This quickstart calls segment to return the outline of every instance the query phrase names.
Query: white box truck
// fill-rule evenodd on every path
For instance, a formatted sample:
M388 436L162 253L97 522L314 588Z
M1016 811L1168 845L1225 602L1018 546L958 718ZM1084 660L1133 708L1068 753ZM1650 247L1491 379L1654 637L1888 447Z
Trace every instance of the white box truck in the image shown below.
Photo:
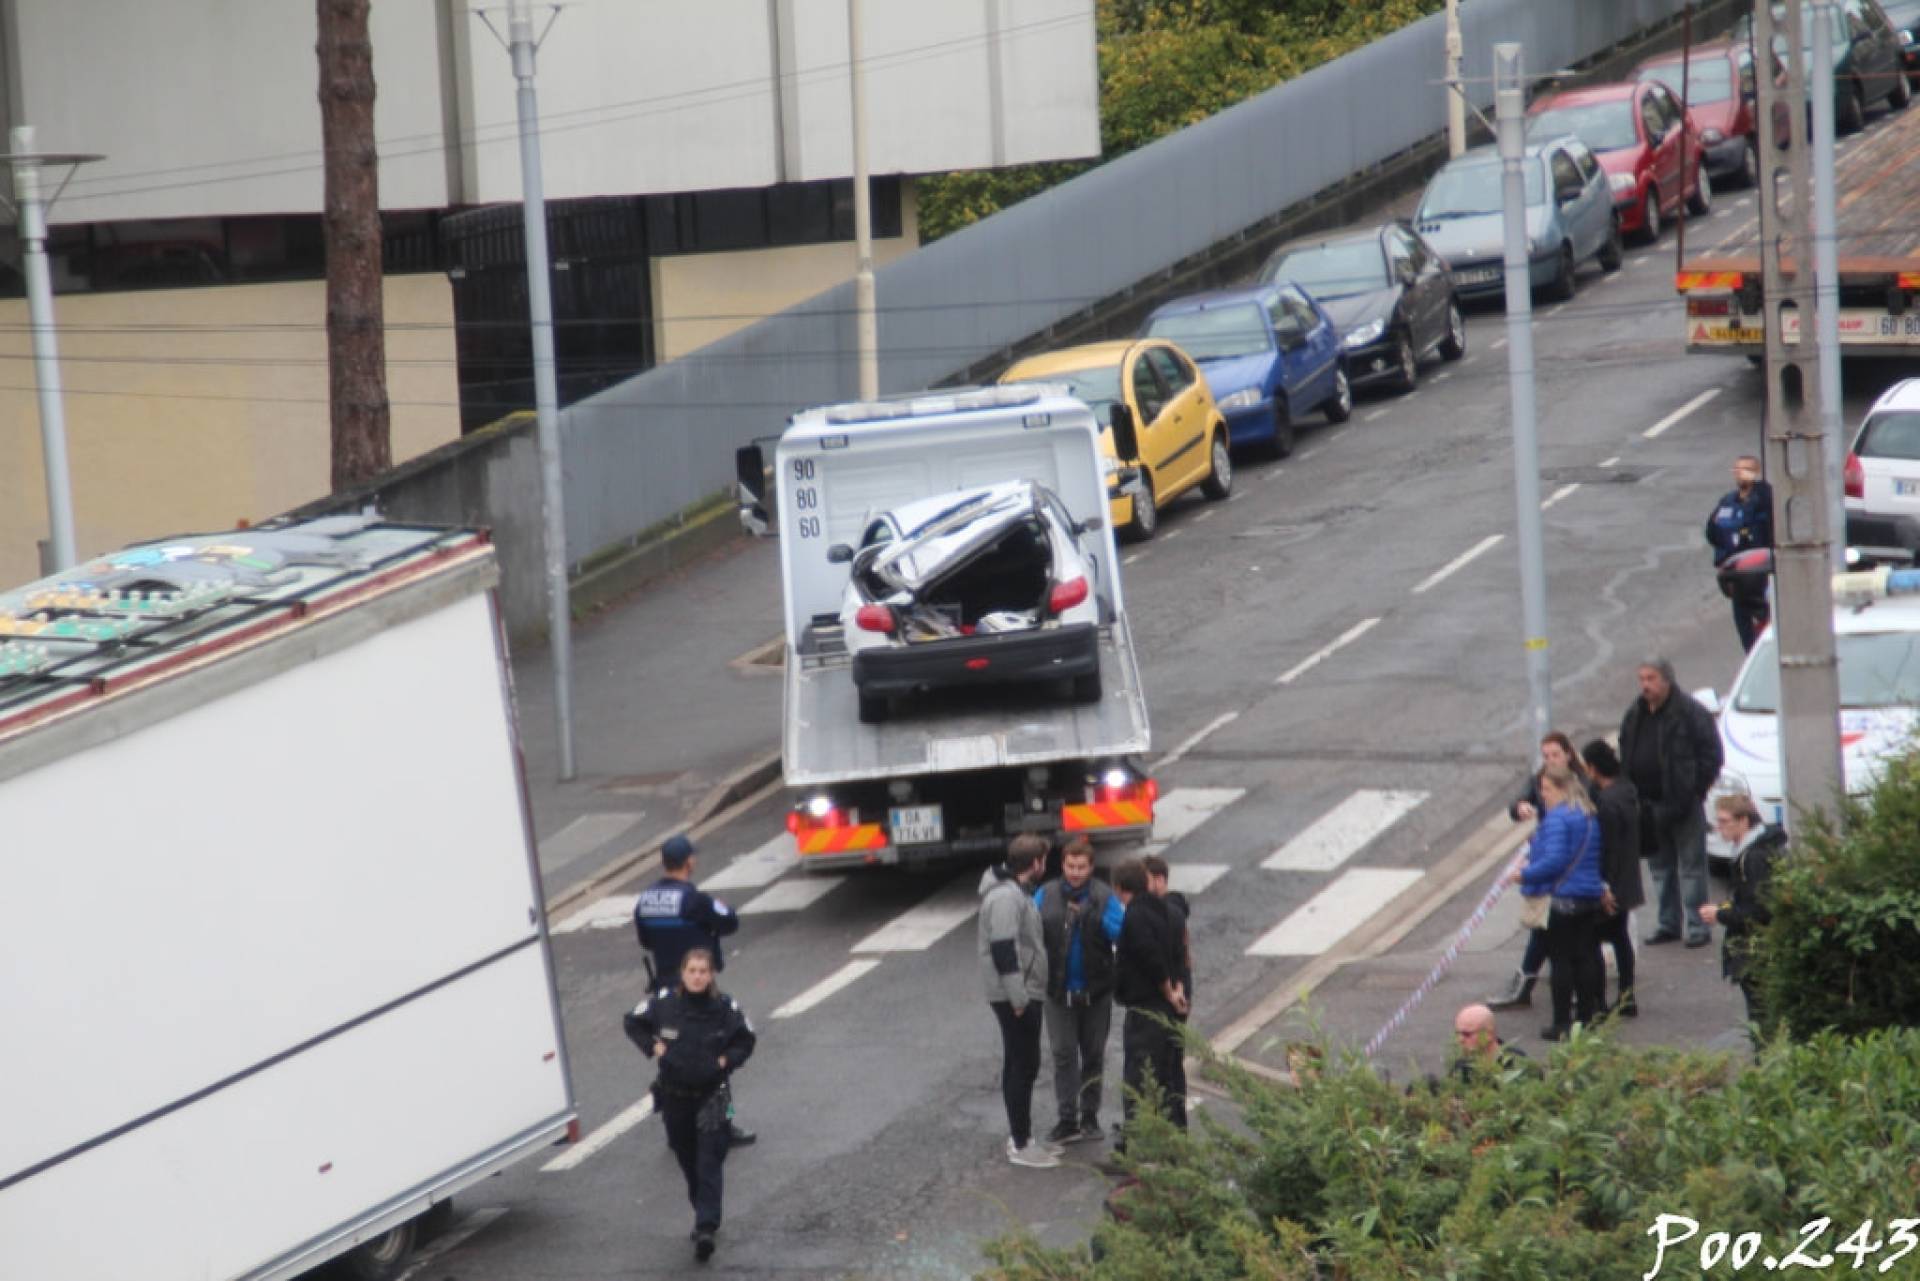
M492 549L484 535L348 517L171 540L101 557L0 597L0 1021L0 1272L9 1281L214 1281L295 1276L339 1255L358 1277L401 1270L418 1220L462 1188L577 1131L517 738Z
M1080 833L1100 843L1142 840L1151 830L1156 789L1141 758L1151 745L1148 718L1120 580L1098 424L1087 406L1054 387L1007 386L814 409L795 415L769 455L763 443L742 448L737 459L742 521L753 531L779 533L785 610L783 773L795 800L788 821L802 866L818 869L995 858L1015 832Z

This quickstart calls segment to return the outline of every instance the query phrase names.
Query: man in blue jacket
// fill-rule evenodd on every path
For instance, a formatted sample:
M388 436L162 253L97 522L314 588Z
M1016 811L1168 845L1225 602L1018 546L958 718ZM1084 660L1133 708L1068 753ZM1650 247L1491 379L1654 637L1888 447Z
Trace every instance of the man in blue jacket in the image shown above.
M1062 877L1044 884L1035 894L1049 964L1045 1022L1054 1070L1054 1088L1059 1120L1046 1139L1055 1145L1101 1138L1099 1113L1102 1096L1102 1072L1111 1021L1115 948L1126 910L1108 886L1093 877L1093 848L1085 838L1075 837L1062 851Z
M1719 500L1705 526L1705 536L1712 549L1716 567L1740 552L1773 547L1773 500L1770 484L1761 479L1761 464L1755 456L1741 455L1733 464L1735 487ZM1749 651L1770 617L1765 598L1736 592L1732 598L1733 616L1743 649Z

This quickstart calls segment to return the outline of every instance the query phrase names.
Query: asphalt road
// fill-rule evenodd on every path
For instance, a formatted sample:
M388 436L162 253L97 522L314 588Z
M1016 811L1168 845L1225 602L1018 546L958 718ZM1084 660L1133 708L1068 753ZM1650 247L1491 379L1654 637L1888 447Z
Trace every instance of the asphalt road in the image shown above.
M1196 1024L1218 1032L1452 847L1520 783L1528 751L1503 315L1473 314L1466 360L1426 366L1416 394L1362 397L1350 424L1308 432L1285 464L1242 464L1230 503L1185 499L1169 508L1159 539L1126 555L1127 586L1159 750L1164 819L1186 828L1167 853L1192 888L1198 961ZM979 989L970 901L977 873L816 880L739 860L779 836L783 801L771 797L706 842L701 876L734 882L722 894L750 908L723 980L756 1020L762 1049L736 1082L741 1116L763 1136L728 1162L727 1221L711 1274L752 1278L966 1277L982 1265L982 1240L1020 1226L1061 1244L1085 1237L1106 1186L1081 1145L1059 1171L1016 1170L1003 1160L996 1031ZM1715 590L1700 529L1737 453L1759 451L1761 379L1744 361L1683 355L1671 233L1657 248L1633 247L1617 274L1584 267L1576 300L1538 313L1536 346L1555 723L1579 738L1617 726L1640 655L1670 651L1711 654L1682 683L1723 687L1740 657L1726 605ZM642 995L634 941L617 900L602 910L611 929L576 921L554 941L586 1146L553 1170L530 1161L465 1196L453 1240L416 1271L418 1281L684 1277L693 1271L684 1191L656 1119L621 1127L651 1076L619 1031L619 1015ZM1690 244L1715 244L1753 220L1751 193L1721 192L1713 217L1689 229ZM1848 370L1849 423L1887 381L1909 370L1869 364ZM742 650L732 619L694 611L684 625L714 630L716 655ZM647 732L647 666L634 657L627 712ZM1035 1114L1050 1123L1053 1103L1044 1069Z

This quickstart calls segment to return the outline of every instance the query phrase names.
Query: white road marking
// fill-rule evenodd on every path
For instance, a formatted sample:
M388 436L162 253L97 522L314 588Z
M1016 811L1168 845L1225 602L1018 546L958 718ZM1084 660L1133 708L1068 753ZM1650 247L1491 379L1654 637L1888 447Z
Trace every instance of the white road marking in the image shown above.
M1264 473L1265 479L1276 479L1283 475L1285 471L1284 467L1276 466Z
M1432 375L1430 380L1433 384L1445 381L1452 376L1452 370L1442 370Z
M541 1168L543 1172L563 1172L577 1167L617 1140L652 1115L654 1106L650 1093Z
M772 883L798 864L797 848L792 835L781 833L750 852L741 856L713 876L699 879L699 886L707 891L761 888Z
M555 935L571 933L586 929L609 929L623 927L632 920L637 901L637 895L623 895L603 898L595 901L551 927L550 933Z
M1152 838L1145 848L1150 852L1158 852L1178 842L1218 812L1244 796L1246 789L1189 787L1174 789L1159 799L1155 806Z
M1390 407L1382 407L1369 412L1363 416L1363 421L1368 422L1375 421L1385 415L1389 412Z
M1603 274L1597 283L1601 285L1610 284L1619 278L1617 271L1611 273Z
M1429 793L1416 790L1400 791L1358 789L1264 860L1261 867L1269 870L1328 871L1337 868L1422 803Z
M974 915L978 907L977 881L971 876L963 875L951 881L921 903L905 912L854 945L851 951L856 954L914 951L924 951L959 925Z
M876 959L862 959L852 961L806 991L773 1011L771 1018L777 1020L791 1018L804 1013L825 1001L879 966L881 962Z
M1123 567L1132 565L1144 556L1144 552L1136 551L1124 557L1122 561Z
M1221 864L1187 863L1169 862L1168 886L1170 890L1191 894L1202 893L1231 869L1229 865Z
M1560 501L1576 492L1581 487L1577 482L1562 486L1541 503L1541 510L1545 511L1555 505Z
M1419 869L1351 868L1246 949L1249 956L1313 956L1328 950L1423 875Z
M432 1241L414 1254L412 1262L394 1281L412 1281L442 1258L508 1213L506 1207L493 1206L474 1211L457 1226Z
M1350 628L1340 636L1276 678L1275 684L1290 684L1301 675L1315 667L1343 647L1364 635L1382 620L1378 617L1373 617L1364 620Z
M1722 218L1731 216L1733 210L1727 207L1723 207L1713 212L1712 217L1717 218Z
M1210 507L1197 514L1194 518L1195 523L1203 522L1212 518L1218 511L1218 507Z
M1617 455L1603 461L1598 465L1603 468L1610 468L1616 465L1619 461L1619 456Z
M1713 388L1698 395L1642 433L1644 438L1651 439L1657 438L1671 427L1717 397L1721 393L1721 388Z
M1412 588L1412 594L1423 594L1433 588L1502 541L1505 535L1495 534L1487 537L1428 576Z
M1175 529L1167 532L1160 537L1162 542L1169 542L1180 537L1183 531L1179 529Z
M578 817L553 836L539 843L543 866L557 868L585 856L625 834L644 817L644 812L595 812Z
M1505 337L1500 337L1493 340L1490 345L1491 349L1496 350L1506 347L1507 341Z
M844 878L824 875L801 877L775 884L736 910L740 916L803 910L823 898L840 884Z
M1165 769L1182 758L1213 733L1235 720L1239 716L1239 711L1229 711L1215 718L1179 744L1170 752L1155 763L1153 768L1157 772Z
M1544 314L1546 318L1552 318L1563 312L1568 304L1561 303L1546 310Z

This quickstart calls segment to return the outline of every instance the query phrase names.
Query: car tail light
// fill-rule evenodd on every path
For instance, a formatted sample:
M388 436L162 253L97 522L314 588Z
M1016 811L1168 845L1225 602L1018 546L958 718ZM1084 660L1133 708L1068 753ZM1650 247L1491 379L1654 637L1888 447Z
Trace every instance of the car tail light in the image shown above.
M1058 615L1082 603L1087 599L1089 588L1086 578L1081 575L1069 580L1054 584L1050 592L1048 602L1049 612Z
M1856 453L1850 452L1846 458L1844 470L1844 493L1846 497L1864 499L1865 478L1863 467Z
M897 621L891 607L877 604L866 604L858 609L855 620L858 627L864 630L887 634L893 634L897 628Z

